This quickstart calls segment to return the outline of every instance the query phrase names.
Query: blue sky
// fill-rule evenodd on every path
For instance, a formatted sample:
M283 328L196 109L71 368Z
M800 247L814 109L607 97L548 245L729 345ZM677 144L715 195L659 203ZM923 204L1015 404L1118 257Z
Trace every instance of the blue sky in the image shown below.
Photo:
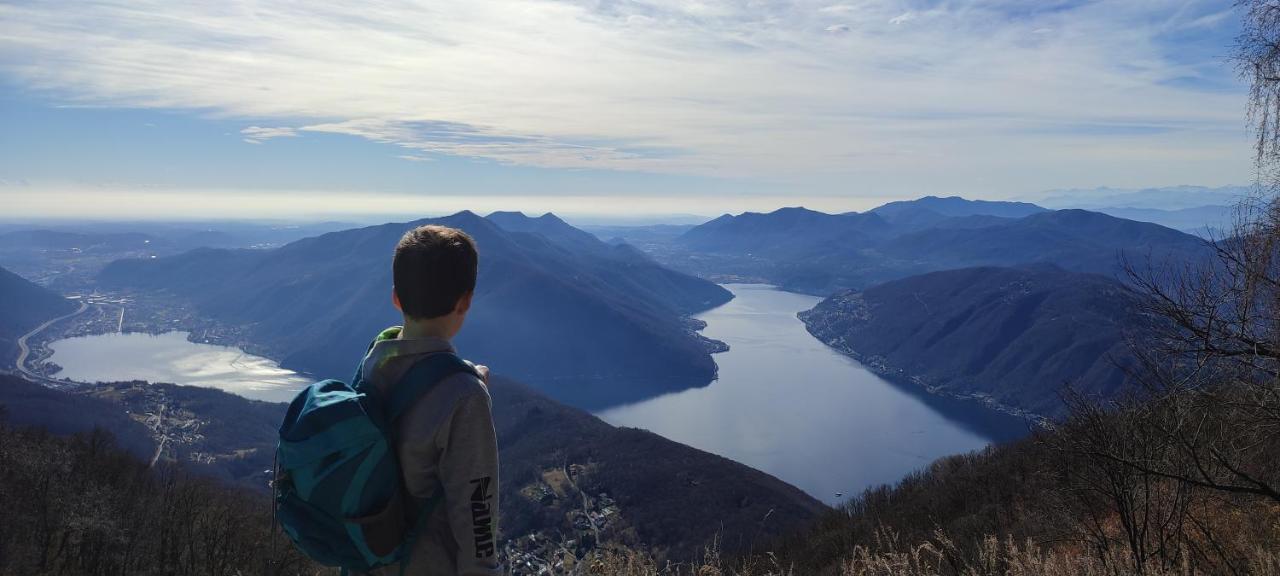
M923 2L901 0L737 2L491 0L487 2L389 2L354 8L315 3L128 3L0 3L0 192L10 216L181 217L212 216L303 217L505 209L586 214L713 214L800 205L830 210L863 209L888 200L932 194L1005 199L1048 189L1242 184L1252 178L1243 86L1227 61L1239 21L1226 2L1145 0L1077 2L987 0Z

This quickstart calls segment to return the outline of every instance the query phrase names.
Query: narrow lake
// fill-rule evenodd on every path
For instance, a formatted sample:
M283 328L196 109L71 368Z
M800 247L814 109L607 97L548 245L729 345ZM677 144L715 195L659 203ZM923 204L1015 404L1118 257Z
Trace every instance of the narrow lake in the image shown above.
M599 412L598 416L615 425L647 429L671 439L753 466L792 484L832 505L874 485L894 482L939 457L979 449L994 441L1014 438L1027 432L1026 424L971 403L944 399L886 381L851 359L835 352L808 333L795 314L815 306L820 298L780 291L766 285L728 284L735 300L697 316L708 323L702 334L729 343L730 351L715 355L720 377L707 387L678 392Z
M48 345L53 352L50 360L63 368L53 377L85 382L101 382L139 380L216 388L253 399L275 402L289 402L300 388L312 382L295 372L282 368L272 360L246 353L234 347L188 342L188 332L170 332L158 335L135 333L116 333L77 337L55 341Z
M708 386L669 394L597 413L613 425L645 428L669 438L753 466L793 484L827 503L837 503L872 485L892 482L942 456L968 451L1027 433L1026 424L971 403L938 398L913 387L890 383L810 336L795 314L818 303L819 298L785 292L764 285L726 284L736 297L731 302L698 316L708 324L703 334L730 344L730 351L715 355L720 377ZM226 346L189 342L185 331L162 334L118 333L72 338L51 342L52 361L63 368L54 376L89 382L135 380L212 387L254 399L286 403L310 380L269 360Z

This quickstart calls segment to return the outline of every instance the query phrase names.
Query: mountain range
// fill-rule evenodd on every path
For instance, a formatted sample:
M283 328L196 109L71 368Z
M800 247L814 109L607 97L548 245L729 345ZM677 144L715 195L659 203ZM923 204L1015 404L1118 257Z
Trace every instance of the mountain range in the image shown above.
M1048 210L1028 203L973 201L957 198L926 197L918 200L890 203L865 213L828 214L800 208L785 208L767 214L749 213L726 215L694 228L673 240L667 250L654 252L667 265L713 278L767 282L794 291L826 296L841 289L862 288L890 280L938 270L977 266L1009 266L1045 262L1075 271L1114 275L1122 271L1126 260L1184 260L1200 258L1208 253L1202 239L1157 225L1080 210Z
M401 319L389 302L392 288L390 264L394 246L405 231L427 223L462 228L476 240L481 255L478 285L472 311L455 342L463 354L528 383L569 404L593 409L708 383L717 371L709 352L723 346L696 334L699 324L687 316L730 300L732 294L711 282L666 269L630 246L607 244L551 215L535 218L503 212L486 219L467 211L445 217L326 233L270 250L200 249L170 257L116 261L105 268L98 278L104 287L164 295L191 304L201 316L242 330L245 338L280 360L283 366L317 375L348 377L374 334Z
M962 398L977 398L1006 411L1054 417L1065 411L1058 392L1068 383L1085 393L1103 397L1114 395L1126 379L1123 364L1129 360L1124 331L1140 329L1144 320L1136 313L1134 297L1120 283L1100 275L1072 272L1046 264L1020 268L979 267L935 272L893 281L860 291L849 290L832 295L799 316L812 335L889 378L928 388L932 392Z

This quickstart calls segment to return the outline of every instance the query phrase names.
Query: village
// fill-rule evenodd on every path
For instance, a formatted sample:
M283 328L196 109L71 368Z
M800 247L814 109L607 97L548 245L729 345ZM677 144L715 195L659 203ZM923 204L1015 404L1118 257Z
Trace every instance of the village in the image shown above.
M603 492L593 496L579 489L579 482L590 470L590 466L571 464L564 467L544 471L539 480L521 489L520 496L545 506L561 506L565 508L563 526L559 529L539 530L515 539L508 540L503 549L504 562L513 576L533 576L576 573L579 562L616 532L622 522L621 509L613 498Z

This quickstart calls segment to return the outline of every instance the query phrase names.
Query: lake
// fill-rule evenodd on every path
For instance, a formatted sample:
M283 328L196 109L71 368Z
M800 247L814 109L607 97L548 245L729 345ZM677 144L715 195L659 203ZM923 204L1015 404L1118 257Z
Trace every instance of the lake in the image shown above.
M1027 433L1027 424L972 403L935 397L913 387L892 384L811 336L795 314L818 304L820 298L781 291L765 285L731 284L724 286L736 295L732 301L697 316L708 324L702 334L729 344L729 351L714 355L719 368L718 379L706 387L686 390L599 412L598 416L614 425L647 429L668 438L755 467L799 487L820 500L834 504L876 484L890 483L942 456L970 451Z
M235 347L189 342L187 332L170 332L157 335L138 333L114 333L77 337L55 341L48 345L53 352L50 360L63 368L53 377L85 382L102 382L140 380L216 388L253 399L275 402L289 402L297 392L313 381L290 370L282 368L272 360L246 353Z
M730 351L715 355L720 377L708 386L660 396L597 413L613 425L645 428L666 437L755 467L793 484L827 503L836 503L871 485L892 482L942 456L964 452L1027 433L1025 424L972 403L939 398L914 387L890 383L810 336L795 314L814 306L820 298L780 291L765 285L729 284L734 300L697 316L708 323L702 334L729 343ZM54 376L89 382L135 380L212 387L254 399L285 403L312 381L269 360L232 347L190 342L186 331L161 334L117 333L72 338L51 342L52 361L63 368Z

